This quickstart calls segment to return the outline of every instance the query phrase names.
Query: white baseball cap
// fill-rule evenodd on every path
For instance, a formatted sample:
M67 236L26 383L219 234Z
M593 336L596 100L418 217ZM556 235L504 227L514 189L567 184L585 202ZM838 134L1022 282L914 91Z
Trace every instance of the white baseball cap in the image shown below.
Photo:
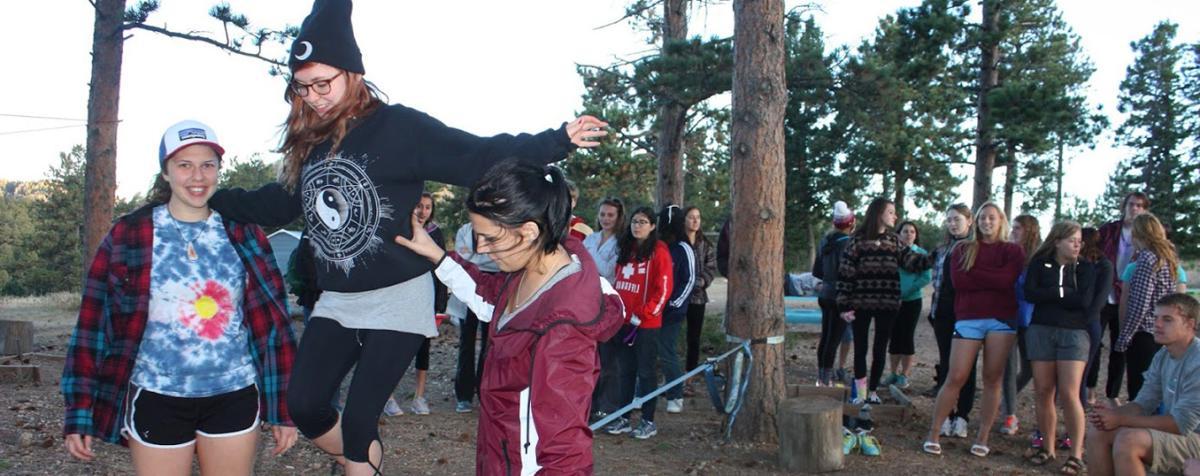
M219 157L224 155L225 151L219 143L215 132L205 124L194 120L184 120L169 127L163 135L159 146L159 160L161 165L176 152L185 147L196 144L202 144L207 145L213 149Z

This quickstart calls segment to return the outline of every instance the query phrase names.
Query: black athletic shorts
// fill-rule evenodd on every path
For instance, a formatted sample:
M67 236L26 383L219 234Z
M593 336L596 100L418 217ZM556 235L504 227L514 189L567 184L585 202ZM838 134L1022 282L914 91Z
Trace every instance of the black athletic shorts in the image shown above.
M255 384L239 390L207 397L187 398L161 395L130 384L122 432L125 437L152 448L174 448L192 445L198 435L215 438L241 435L256 430L260 422L259 393Z

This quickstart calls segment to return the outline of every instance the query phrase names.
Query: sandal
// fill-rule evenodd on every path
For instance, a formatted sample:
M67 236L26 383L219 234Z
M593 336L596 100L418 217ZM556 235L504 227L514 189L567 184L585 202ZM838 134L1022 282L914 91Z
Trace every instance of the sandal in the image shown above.
M1041 466L1055 459L1054 455L1050 454L1045 448L1038 448L1034 454L1026 459L1026 461L1035 466Z
M940 444L930 441L925 441L922 448L925 453L933 455L942 455L942 449Z
M969 450L971 454L978 457L983 458L989 456L990 450L987 446L979 444L973 444Z
M1072 476L1081 474L1084 466L1083 461L1071 455L1060 468L1059 473Z

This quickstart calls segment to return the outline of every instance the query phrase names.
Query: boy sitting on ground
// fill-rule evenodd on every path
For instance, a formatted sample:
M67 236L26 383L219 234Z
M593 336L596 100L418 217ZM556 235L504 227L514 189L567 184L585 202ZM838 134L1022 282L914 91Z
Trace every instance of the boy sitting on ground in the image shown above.
M1155 310L1154 341L1161 346L1145 375L1145 383L1133 402L1114 408L1108 401L1098 400L1089 416L1090 423L1086 439L1086 457L1091 475L1145 475L1147 470L1160 474L1183 474L1186 459L1200 457L1200 341L1197 337L1196 325L1200 315L1200 302L1185 294L1169 294L1157 301Z

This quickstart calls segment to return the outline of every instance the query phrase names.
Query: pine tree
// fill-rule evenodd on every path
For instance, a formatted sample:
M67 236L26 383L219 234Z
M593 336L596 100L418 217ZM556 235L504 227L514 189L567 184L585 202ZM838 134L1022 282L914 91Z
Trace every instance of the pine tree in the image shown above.
M1200 159L1188 153L1188 141L1196 126L1197 117L1189 112L1183 73L1186 46L1175 43L1177 24L1162 21L1151 34L1131 44L1136 56L1120 86L1119 111L1128 115L1116 132L1121 144L1133 150L1134 154L1127 159L1128 171L1114 178L1110 186L1113 190L1142 189L1149 195L1152 202L1152 210L1171 231L1171 238L1184 256L1197 256L1200 240L1200 216L1195 213L1200 204Z

